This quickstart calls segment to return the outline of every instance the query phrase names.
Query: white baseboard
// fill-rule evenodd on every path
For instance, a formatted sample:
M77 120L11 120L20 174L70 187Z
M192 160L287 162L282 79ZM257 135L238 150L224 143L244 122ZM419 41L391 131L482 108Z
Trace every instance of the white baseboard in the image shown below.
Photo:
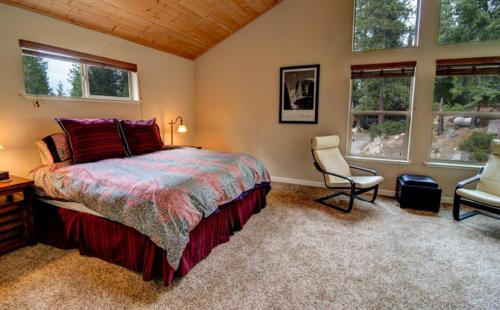
M290 178L283 177L271 176L272 183L273 182L278 182L290 184L309 186L313 187L326 188L325 184L323 182L307 180ZM395 191L393 190L379 189L379 195L386 197L395 197ZM452 204L453 202L453 198L449 197L442 197L441 199L441 203Z

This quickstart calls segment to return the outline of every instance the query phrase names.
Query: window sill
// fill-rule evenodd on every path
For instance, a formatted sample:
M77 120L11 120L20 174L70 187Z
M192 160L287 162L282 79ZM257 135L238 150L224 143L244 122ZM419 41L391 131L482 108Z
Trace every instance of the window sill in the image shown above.
M373 162L389 164L402 165L407 165L411 164L411 162L407 160L388 159L378 158L372 158L353 156L347 156L345 157L349 160L362 161Z
M141 100L124 99L118 98L117 99L111 98L78 98L68 97L46 96L40 96L21 94L21 96L28 100L49 101L53 101L76 102L92 102L115 103L120 103L137 104L141 103Z
M473 164L450 163L444 162L424 162L424 165L429 167L440 168L462 169L465 170L477 170L483 167L483 165Z

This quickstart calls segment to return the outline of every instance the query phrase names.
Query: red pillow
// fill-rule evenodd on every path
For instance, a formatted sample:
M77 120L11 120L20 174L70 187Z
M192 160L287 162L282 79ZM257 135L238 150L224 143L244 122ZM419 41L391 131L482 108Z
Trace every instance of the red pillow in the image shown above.
M140 120L136 121L128 120L120 120L120 126L124 140L124 143L129 155L139 155L148 153L158 151L163 149L163 143L158 125L156 123L156 119L155 118L148 120Z
M120 134L118 122L116 119L71 119L57 118L56 120L67 135L68 136L75 164L91 162L111 158L115 158L126 157L125 149L122 144Z

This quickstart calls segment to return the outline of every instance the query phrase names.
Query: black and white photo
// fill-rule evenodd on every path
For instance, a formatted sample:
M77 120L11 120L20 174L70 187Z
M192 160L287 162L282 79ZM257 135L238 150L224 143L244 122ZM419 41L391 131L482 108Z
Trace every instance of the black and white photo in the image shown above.
M318 106L319 84L319 65L309 65L305 66L283 67L280 70L280 108L279 123L308 123L317 124L318 120Z

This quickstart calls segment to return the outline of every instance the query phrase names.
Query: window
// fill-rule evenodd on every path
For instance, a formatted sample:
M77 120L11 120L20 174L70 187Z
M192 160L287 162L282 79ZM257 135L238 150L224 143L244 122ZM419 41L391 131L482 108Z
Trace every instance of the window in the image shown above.
M490 152L491 140L500 136L500 57L483 58L442 60L437 60L436 78L435 83L433 111L433 132L430 159L434 161L477 163L485 162Z
M352 87L351 94L350 117L349 155L353 156L385 159L408 160L409 134L413 96L413 85L416 62L407 62L405 63L398 63L367 65L357 65L351 67L351 83Z
M137 69L136 65L92 55L81 53L28 41L20 40L23 60L25 92L28 95L62 97L100 99L138 100L138 86L136 73Z
M500 26L498 21L500 16L500 2L497 0L441 0L440 24L439 31L439 43L444 44L477 41L500 40Z
M355 51L361 51L379 49L385 49L409 47L417 45L417 28L419 16L419 0L355 0L355 7L353 49Z

